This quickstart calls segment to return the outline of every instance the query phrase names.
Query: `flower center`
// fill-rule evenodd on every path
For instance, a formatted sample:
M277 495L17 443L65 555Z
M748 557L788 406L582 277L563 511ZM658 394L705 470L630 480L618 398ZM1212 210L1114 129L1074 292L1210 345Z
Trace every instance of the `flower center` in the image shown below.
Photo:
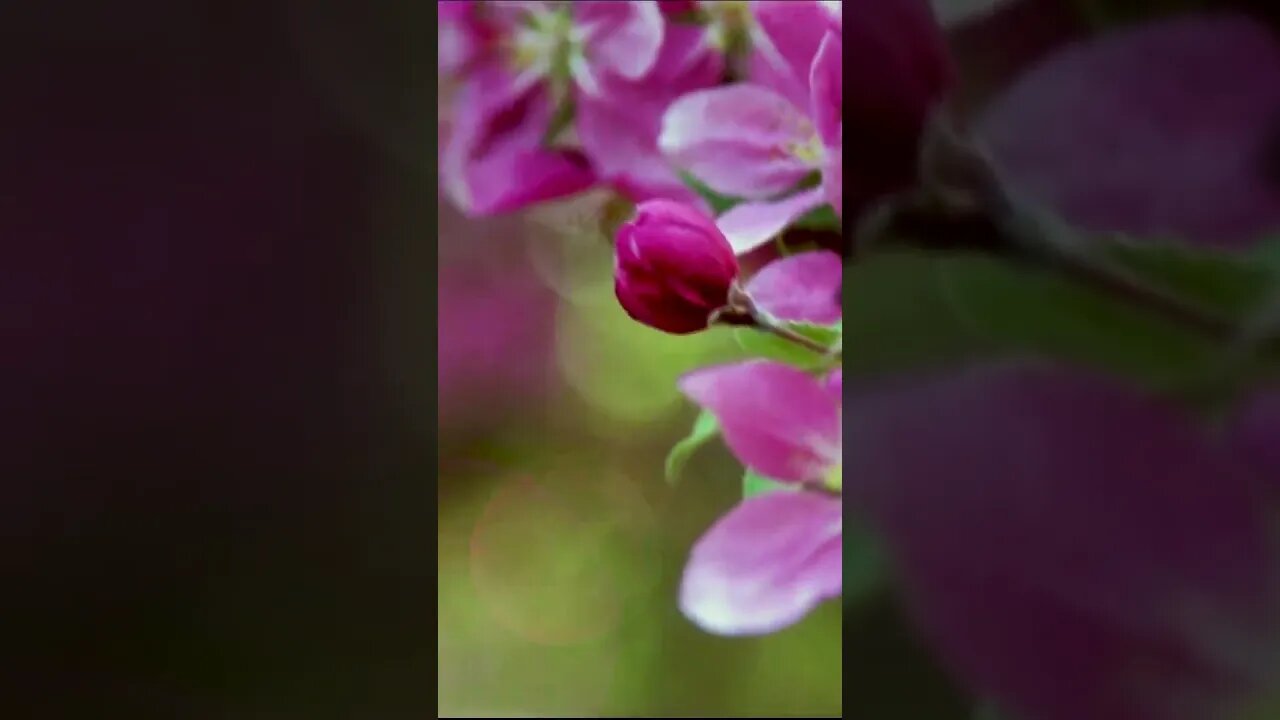
M562 82L567 84L572 57L583 52L583 40L574 25L568 3L551 5L548 9L531 11L509 40L507 52L510 66L522 76L549 79L553 83Z
M789 143L785 148L788 153L811 167L819 167L825 157L825 151L819 137L813 133L805 141Z
M709 2L702 2L700 8L707 18L708 22L705 32L708 44L715 49L724 52L734 49L745 47L753 20L750 12L749 3L744 0L720 0Z
M824 486L837 492L842 492L842 463L837 463L827 470L823 478L823 482Z

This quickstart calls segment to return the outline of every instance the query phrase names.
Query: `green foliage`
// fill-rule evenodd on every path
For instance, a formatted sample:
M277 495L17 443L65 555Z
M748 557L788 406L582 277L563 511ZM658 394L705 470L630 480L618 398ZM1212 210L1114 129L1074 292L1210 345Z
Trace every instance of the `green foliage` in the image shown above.
M823 205L807 213L792 224L790 228L798 228L812 230L826 230L839 231L842 226L842 221L836 214L834 208L828 204Z
M1217 349L1211 340L1161 315L1046 271L1031 270L991 256L972 254L929 255L924 253L896 252L875 256L846 268L844 320L848 320L855 350L843 359L846 375L873 376L954 365L968 361L1013 355L1054 358L1117 373L1149 387L1164 389L1200 375L1213 366Z
M876 538L869 529L863 527L853 519L846 516L844 520L843 541L843 580L842 601L846 607L852 607L865 602L887 588L889 581L887 561Z
M1265 262L1259 262L1260 255L1229 253L1174 243L1137 242L1121 237L1093 240L1103 257L1144 281L1148 286L1179 299L1218 319L1235 322L1253 312L1268 292L1275 271Z
M794 491L795 487L780 482L759 474L751 470L746 470L742 480L744 499L769 492L786 491Z
M676 482L688 461L697 450L719 434L720 430L717 420L710 412L703 410L696 419L690 432L670 450L665 463L665 473L668 483Z
M703 198L717 215L726 211L742 201L742 199L721 195L712 190L690 173L682 171L678 173L685 184Z

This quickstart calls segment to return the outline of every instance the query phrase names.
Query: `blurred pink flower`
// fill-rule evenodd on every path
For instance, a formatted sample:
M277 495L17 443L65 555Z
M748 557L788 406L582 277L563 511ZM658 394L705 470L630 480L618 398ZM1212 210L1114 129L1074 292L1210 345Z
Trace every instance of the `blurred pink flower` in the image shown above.
M662 46L656 61L648 73L639 79L629 79L617 74L606 77L597 95L580 94L576 106L575 128L579 142L601 178L634 202L665 198L705 207L704 201L684 183L657 147L663 115L672 102L685 93L712 86L719 81L724 70L723 56L702 42L702 29L686 25L670 25L666 29Z
M656 5L649 2L496 2L467 4L465 9L441 6L442 32L448 32L450 50L442 56L442 71L457 72L461 87L453 105L457 114L441 155L441 180L447 197L469 216L508 212L534 203L569 196L593 185L597 175L580 150L553 147L547 143L557 116L574 98L597 97L610 79L638 80L647 74L658 59L664 36L664 20Z
M447 206L441 212L439 228L440 242L436 282L438 294L438 354L437 361L438 421L443 432L476 423L489 423L501 420L505 411L528 406L548 389L554 378L553 361L557 297L528 263L521 239L522 226L513 218L465 221Z
M694 546L685 570L680 593L681 609L690 619L708 631L732 636L774 632L799 620L817 604L840 595L842 587L842 507L839 495L841 452L841 386L839 370L825 382L792 367L769 361L756 360L695 371L680 381L681 391L717 417L726 444L750 470L793 487L748 497L713 525Z
M1091 231L1124 233L1137 237L1186 241L1239 250L1251 247L1280 226L1280 170L1274 147L1280 135L1280 46L1270 28L1246 16L1214 13L1181 15L1136 26L1062 48L1031 69L990 106L977 127L1004 178L1020 192L1060 213L1068 221Z
M1100 375L1043 362L1002 361L898 383L859 388L845 418L849 511L865 516L883 540L913 616L951 671L981 696L993 698L1009 716L1054 720L1206 720L1232 716L1233 706L1273 682L1280 658L1278 552L1270 517L1269 482L1231 443L1217 442L1180 409Z

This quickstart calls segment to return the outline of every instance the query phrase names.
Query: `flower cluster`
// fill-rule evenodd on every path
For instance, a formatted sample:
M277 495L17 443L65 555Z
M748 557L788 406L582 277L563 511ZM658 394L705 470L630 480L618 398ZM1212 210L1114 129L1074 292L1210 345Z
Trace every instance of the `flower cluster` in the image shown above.
M686 616L710 631L731 634L770 632L793 623L820 602L841 595L842 523L841 489L840 256L844 219L878 198L905 188L914 181L921 130L949 87L952 70L926 1L788 2L438 2L441 80L451 91L451 114L442 119L441 190L449 202L471 217L506 213L603 187L637 207L615 234L616 299L630 318L663 332L685 335L728 324L800 351L783 359L758 352L739 363L696 370L679 383L760 486L712 527L691 553L679 601ZM846 209L843 167L845 105L854 108L852 143L859 160ZM855 12L853 59L863 70L845 98L843 10ZM788 234L803 224L827 249L798 250L787 243Z
M1280 551L1268 512L1274 499L1276 394L1221 416L1216 436L1170 388L1189 377L1201 383L1186 393L1204 407L1205 380L1229 366L1195 335L1236 337L1224 318L1267 281L1232 261L1095 244L1077 228L1180 235L1236 243L1280 224L1280 205L1255 153L1280 107L1280 49L1251 23L1223 19L1174 22L1064 54L1045 71L1055 82L1020 82L974 127L995 155L989 161L937 119L956 78L928 0L668 2L439 2L440 72L452 111L442 121L439 177L444 198L470 217L498 215L602 188L634 208L614 233L614 287L620 308L634 321L677 336L729 325L746 351L741 361L692 371L678 388L702 413L672 458L718 435L744 467L744 497L707 530L690 551L678 599L683 614L710 633L744 635L776 632L843 592L845 501L884 545L913 618L954 676L1013 716L1051 720L1215 719L1237 699L1280 676ZM885 208L925 229L941 229L950 252L976 231L983 256L940 259L926 240L868 275L870 247L859 246L859 279L899 290L859 306L860 343L893 346L872 361L912 377L878 384L842 364L845 228L878 228ZM1005 187L1012 180L1063 217L1046 220ZM1280 289L1272 287L1262 324L1280 338ZM923 274L947 291L908 293ZM848 414L841 398L845 371L854 372ZM1167 73L1168 62L1199 68L1192 75ZM1164 111L1178 99L1196 112ZM1231 150L1231 162L1203 163ZM1264 78L1245 94L1246 76Z

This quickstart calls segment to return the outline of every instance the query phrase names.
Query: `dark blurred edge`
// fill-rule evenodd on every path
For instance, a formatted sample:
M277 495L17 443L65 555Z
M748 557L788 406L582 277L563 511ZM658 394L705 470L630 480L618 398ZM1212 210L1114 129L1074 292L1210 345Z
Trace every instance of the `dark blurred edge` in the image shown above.
M430 488L434 485L432 350L435 182L430 94L434 21L426 3L254 0L11 1L0 4L0 419L0 615L4 620L0 714L16 718L431 718Z
M910 621L908 609L900 597L884 594L862 604L845 604L843 629L845 706L853 717L926 717L938 720L967 720L975 716L975 702L948 675ZM1081 0L1012 0L986 18L952 29L947 38L963 81L948 106L963 126L1022 73L1063 46L1106 30L1090 27L1080 12ZM1280 4L1272 0L1188 0L1180 5L1169 0L1109 0L1121 24L1141 22L1167 13L1187 11L1189 5L1207 11L1246 13L1280 33ZM845 383L846 404L856 403L857 383ZM846 242L851 244L853 223L846 223ZM843 174L857 171L855 157ZM846 514L857 514L858 508L846 505Z

